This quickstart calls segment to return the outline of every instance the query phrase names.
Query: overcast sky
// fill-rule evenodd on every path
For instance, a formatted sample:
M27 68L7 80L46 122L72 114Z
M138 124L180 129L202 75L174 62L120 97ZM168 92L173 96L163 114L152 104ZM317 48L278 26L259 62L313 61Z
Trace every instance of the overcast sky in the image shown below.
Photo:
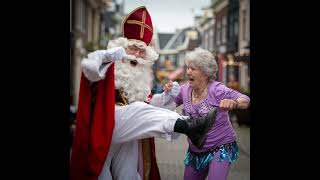
M146 6L151 16L154 28L156 28L160 32L164 33L168 32L173 33L178 27L179 29L195 25L194 24L194 16L203 14L200 8L206 7L210 5L211 0L117 0L119 3L124 1L125 5L124 10L126 14L130 12L137 7L142 6Z

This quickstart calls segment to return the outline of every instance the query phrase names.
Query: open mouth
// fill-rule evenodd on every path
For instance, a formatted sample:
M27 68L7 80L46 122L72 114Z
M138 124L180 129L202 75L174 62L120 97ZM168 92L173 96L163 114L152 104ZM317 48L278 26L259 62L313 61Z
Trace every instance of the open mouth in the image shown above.
M189 78L189 80L190 82L194 82L194 79L193 78Z
M130 62L131 66L135 67L138 63L136 60L131 60Z

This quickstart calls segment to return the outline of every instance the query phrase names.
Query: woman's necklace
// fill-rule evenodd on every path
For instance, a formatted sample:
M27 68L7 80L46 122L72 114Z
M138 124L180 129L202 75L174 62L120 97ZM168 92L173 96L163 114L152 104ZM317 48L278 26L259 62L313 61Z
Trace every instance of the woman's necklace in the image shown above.
M205 90L206 89L208 88L206 86L204 89L203 87L202 93L201 91L200 95L196 96L194 92L194 90L192 90L192 98L194 101L200 97L203 93Z

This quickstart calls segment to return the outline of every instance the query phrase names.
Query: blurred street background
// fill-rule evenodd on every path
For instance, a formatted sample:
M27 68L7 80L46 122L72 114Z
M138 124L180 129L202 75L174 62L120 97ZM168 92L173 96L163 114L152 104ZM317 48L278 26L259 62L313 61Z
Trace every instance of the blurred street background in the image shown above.
M80 61L90 52L100 49L106 49L109 40L117 38L122 34L121 25L124 18L131 11L140 6L146 6L151 16L154 28L153 38L150 45L154 47L160 56L153 66L154 74L152 93L161 93L163 85L169 80L178 81L180 85L186 82L186 65L184 59L186 53L193 50L197 47L201 47L210 51L214 54L219 67L217 80L232 88L250 96L250 0L70 0L70 128L74 128L77 107L81 73ZM232 122L237 134L240 157L233 165L228 180L250 180L250 109L244 110L237 110L230 112ZM156 139L157 157L162 179L166 180L183 179L183 162L187 148L186 136L181 136L178 141L169 146L161 139Z

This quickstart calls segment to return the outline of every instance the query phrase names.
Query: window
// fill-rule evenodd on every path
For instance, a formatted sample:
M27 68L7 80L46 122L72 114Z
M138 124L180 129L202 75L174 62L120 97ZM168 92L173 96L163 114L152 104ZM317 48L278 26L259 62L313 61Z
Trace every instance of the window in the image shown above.
M217 24L217 34L216 41L217 45L220 45L221 39L221 21L218 21Z
M201 47L204 48L205 48L205 36L202 36L202 42Z
M79 0L81 1L77 1L76 16L76 25L77 29L81 31L81 32L85 32L86 26L86 13L84 0Z
M86 27L87 31L87 41L90 42L92 41L93 37L93 17L92 8L88 7L86 11L87 13L87 29Z
M242 18L243 16L242 20L243 18L242 29L242 35L243 39L241 40L246 40L247 39L246 34L246 25L247 27L246 23L247 24L246 20L247 22L246 17L246 10L244 10L246 9L242 10Z
M237 37L238 35L238 21L235 21L234 24L234 36Z
M227 36L228 34L228 40L229 40L233 39L232 35L233 36L234 25L233 22L234 20L232 15L230 13L229 18L229 26Z
M73 24L72 20L73 6L72 8L73 3L72 5L72 0L70 0L70 33L72 30L72 24Z
M213 49L213 36L214 28L210 28L209 31L209 50L212 51Z
M226 38L227 32L226 34L227 26L227 17L225 16L223 16L222 21L222 35L221 33L222 39L222 43L225 43L226 42Z
M208 49L209 45L209 40L208 31L206 31L205 34L205 49Z

